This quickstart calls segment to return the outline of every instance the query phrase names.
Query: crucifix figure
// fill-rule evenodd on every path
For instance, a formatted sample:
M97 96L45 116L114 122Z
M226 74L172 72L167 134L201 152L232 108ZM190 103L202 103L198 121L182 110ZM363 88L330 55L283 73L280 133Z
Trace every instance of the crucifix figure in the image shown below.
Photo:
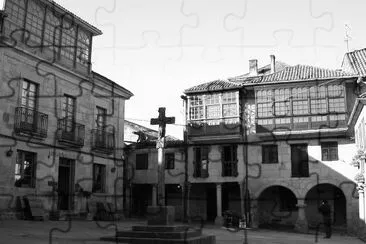
M159 113L159 117L155 119L151 119L151 125L159 125L159 132L158 139L156 145L156 146L158 150L158 179L157 194L158 196L157 201L159 206L165 206L165 162L164 158L165 138L166 124L174 124L175 122L175 117L167 117L165 116L165 112L166 108L164 107L160 107L158 111Z

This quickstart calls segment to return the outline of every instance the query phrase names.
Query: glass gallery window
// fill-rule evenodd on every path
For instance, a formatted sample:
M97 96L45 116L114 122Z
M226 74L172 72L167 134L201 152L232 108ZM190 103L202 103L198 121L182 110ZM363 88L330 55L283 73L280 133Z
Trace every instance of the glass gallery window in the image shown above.
M307 86L287 88L261 89L256 91L256 100L258 124L265 125L291 123L291 119L295 123L307 123L309 119L313 122L318 122L330 120L345 120L345 87L341 84L334 84L330 85Z
M188 98L189 114L189 118L190 122L199 122L206 121L207 124L214 125L218 125L223 119L227 123L237 123L239 118L239 92L226 92L222 93L217 93L197 95L191 96Z

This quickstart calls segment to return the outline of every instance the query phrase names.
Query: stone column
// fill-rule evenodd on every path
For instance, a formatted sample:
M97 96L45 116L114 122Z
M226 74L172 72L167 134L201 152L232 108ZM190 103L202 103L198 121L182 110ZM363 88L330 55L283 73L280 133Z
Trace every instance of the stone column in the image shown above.
M152 184L152 206L157 206L157 186L156 184Z
M258 200L256 199L251 199L251 227L254 228L258 228L259 224L258 211Z
M215 224L220 225L224 224L223 223L222 210L222 185L221 183L217 183L216 185L216 189L217 207L217 215L215 220Z
M359 198L359 218L361 221L361 223L364 223L365 221L365 201L364 188L363 184L358 184L358 188Z
M298 199L298 204L296 205L298 208L298 216L297 220L295 224L295 230L302 233L308 233L308 222L306 218L305 211L306 203L305 205L305 200L301 199Z

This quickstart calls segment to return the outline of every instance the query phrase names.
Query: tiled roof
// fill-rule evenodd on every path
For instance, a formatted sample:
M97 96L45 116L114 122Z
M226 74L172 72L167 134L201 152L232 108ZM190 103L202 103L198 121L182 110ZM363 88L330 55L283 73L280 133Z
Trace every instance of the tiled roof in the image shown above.
M359 75L366 76L366 48L358 50L356 50L345 54L345 57L344 64L347 60L349 67L346 68L348 68L352 71Z
M137 140L139 136L138 135L133 132L135 132L139 133L139 132L143 133L148 141L156 141L158 137L158 131L154 130L138 124L132 122L127 120L124 121L125 141L126 141L130 142L129 143L137 142ZM172 136L166 136L166 141L180 141L180 140Z
M270 74L271 70L271 65L269 64L259 68L258 71L258 76L262 75L266 75ZM282 71L285 68L291 66L285 63L280 61L276 61L275 64L275 68L276 72ZM246 73L246 74L235 77L229 78L229 80L241 79L250 75L250 73Z
M340 70L334 70L312 66L306 65L298 65L294 66L287 67L280 71L268 75L248 77L236 78L232 79L231 81L243 84L244 85L251 85L267 83L273 83L301 81L316 80L337 78L350 77L355 77L354 73L350 73Z
M246 86L266 84L277 83L292 82L296 82L316 80L322 80L338 78L358 77L354 72L348 72L341 70L335 70L313 66L307 65L302 65L288 66L287 64L280 62L276 62L277 71L271 74L268 65L263 67L259 69L259 75L255 76L250 76L247 74L231 78L228 78L228 80L217 80L210 82L205 83L192 87L184 91L185 94L213 91L236 89ZM281 63L277 66L277 63Z
M229 90L239 88L242 86L240 84L225 80L216 80L214 81L213 81L201 84L190 88L185 90L184 93L188 94L189 93L195 93L211 91L216 91Z

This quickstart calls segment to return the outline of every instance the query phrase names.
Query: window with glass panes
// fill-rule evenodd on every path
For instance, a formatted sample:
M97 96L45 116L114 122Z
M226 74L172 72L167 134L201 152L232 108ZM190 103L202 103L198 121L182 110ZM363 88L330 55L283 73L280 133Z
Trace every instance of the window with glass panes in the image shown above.
M286 88L283 89L276 89L275 88L274 93L275 111L274 112L275 116L280 116L289 115L290 111L290 89Z
M325 143L321 143L322 159L322 161L334 161L338 160L338 143L336 142L323 142Z
M292 123L309 123L309 116L312 122L325 122L329 120L342 121L346 119L345 99L344 90L344 85L340 84L333 84L331 85L324 85L301 87L294 87L290 89L285 88L257 90L256 93L257 112L258 124L263 125L279 124L290 123L290 117L292 117Z
M238 92L224 92L222 93L216 93L200 95L191 96L187 99L189 99L189 118L191 121L198 120L206 120L207 124L212 125L218 125L223 119L225 123L237 123L239 114L238 115L239 100L238 96L239 96Z
M30 40L34 41L40 44L41 43L43 27L44 13L44 8L41 7L38 2L32 1L28 1L28 8L27 13L26 28L30 33Z
M61 23L59 18L51 11L47 11L46 18L44 33L44 46L49 47L56 49L59 44L60 36Z
M61 50L60 52L62 56L68 59L73 60L74 60L74 54L76 42L75 43L76 35L76 31L75 26L71 23L67 21L64 21L63 26L62 32L61 47L62 45Z
M204 109L203 102L203 96L193 96L189 98L189 111L190 119L193 120L197 120L204 119L204 114L203 107Z
M314 86L310 87L310 95L311 107L310 109L312 114L316 115L317 114L325 114L327 111L327 103L326 99L327 95L327 91L326 86L322 85L324 86Z
M23 80L22 83L22 96L21 103L22 107L28 108L32 110L36 110L37 102L37 92L38 88L36 84L26 80Z
M206 118L209 119L221 118L220 99L220 95L218 94L214 94L210 95L206 95L205 97L206 113Z
M85 64L87 64L89 61L89 52L90 40L90 36L85 32L81 29L79 29L78 36L77 59L76 59L78 63Z
M258 118L262 118L271 117L273 116L273 103L272 90L260 90L262 91L257 91L257 112Z
M65 95L63 99L62 106L62 117L65 118L66 118L65 124L66 128L65 128L67 132L71 132L73 129L73 124L75 120L75 106L76 100L74 97L67 95Z
M341 85L329 85L328 88L328 96L329 112L344 113L345 111L345 106L344 91L344 87Z
M6 8L8 11L9 16L8 18L19 27L21 27L21 29L24 25L25 15L25 5L26 1L24 0L7 0L6 3Z
M222 109L223 117L225 118L234 117L238 116L238 108L237 103L238 98L237 96L238 94L233 92L229 92L227 93L223 93L222 96Z
M308 114L309 112L309 99L308 101L309 93L308 95L309 90L308 87L295 87L297 88L292 88L292 100L293 98L292 104L293 114L295 115L299 115Z
M15 168L15 187L26 187L33 188L35 187L36 173L36 153L26 151L18 150L17 151L16 161Z
M97 107L97 116L96 120L98 129L105 129L106 125L106 115L107 113L105 108Z

